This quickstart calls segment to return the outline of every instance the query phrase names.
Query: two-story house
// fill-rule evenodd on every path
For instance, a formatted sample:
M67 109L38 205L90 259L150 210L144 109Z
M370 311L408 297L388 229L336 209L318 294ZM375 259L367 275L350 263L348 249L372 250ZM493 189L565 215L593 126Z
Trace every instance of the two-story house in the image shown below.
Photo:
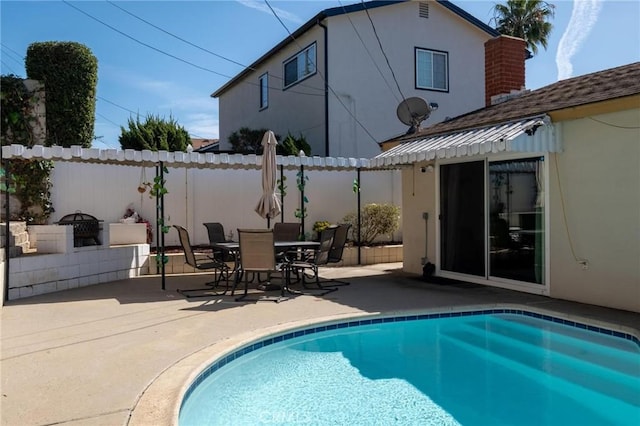
M371 158L380 152L378 142L406 132L408 127L398 119L396 111L403 99L418 97L439 106L422 125L435 123L485 106L485 42L499 36L497 32L449 1L427 0L421 1L374 1L323 10L211 95L219 99L220 149L229 149L228 136L242 127L270 129L283 137L290 133L294 136L305 135L314 155Z

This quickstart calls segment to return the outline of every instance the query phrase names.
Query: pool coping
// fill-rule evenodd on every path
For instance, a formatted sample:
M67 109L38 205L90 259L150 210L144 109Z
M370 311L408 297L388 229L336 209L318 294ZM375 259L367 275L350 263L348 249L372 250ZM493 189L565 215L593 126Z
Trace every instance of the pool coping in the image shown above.
M328 326L347 323L353 320L354 325L365 325L370 320L379 319L382 324L386 318L395 321L417 320L424 318L450 317L455 316L497 313L504 310L574 326L611 335L621 334L620 338L626 338L640 345L640 330L588 317L527 305L512 303L497 303L414 310L406 310L371 313L372 312L357 312L289 322L245 333L214 343L183 358L159 373L148 385L139 396L130 414L128 425L168 424L177 425L181 406L185 397L197 380L203 380L204 372L218 362L226 363L225 358L241 350L247 353L257 348L251 347L256 343L261 343L273 337L282 337L270 343L297 337L296 331L313 327L319 331Z

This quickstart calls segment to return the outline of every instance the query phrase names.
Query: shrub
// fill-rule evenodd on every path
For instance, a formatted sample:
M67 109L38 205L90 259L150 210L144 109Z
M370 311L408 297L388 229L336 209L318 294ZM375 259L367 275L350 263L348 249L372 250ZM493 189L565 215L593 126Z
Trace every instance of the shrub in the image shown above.
M399 227L400 207L390 204L381 204L371 203L363 206L361 210L361 229L360 236L361 240L360 245L371 245L378 236L383 235L389 235L396 231ZM348 223L352 225L350 231L352 239L357 242L358 230L358 219L355 211L346 215L343 219L343 223Z
M38 80L45 85L45 95L47 138L46 144L68 147L72 145L79 145L90 148L94 135L95 109L97 78L97 60L88 47L76 42L35 42L28 47L25 62L26 71L28 78Z
M323 230L327 228L331 225L330 222L326 221L316 221L313 226L313 231L318 239L319 238L320 234Z
M149 150L154 151L163 150L176 152L180 151L184 152L191 141L188 132L181 126L177 122L174 118L170 116L169 120L153 115L147 115L145 121L141 122L138 116L135 121L130 117L128 121L128 130L121 126L121 134L119 139L122 149Z
M235 153L248 154L262 154L263 149L261 144L264 133L268 131L268 129L262 129L252 130L247 127L243 127L238 130L230 134L228 138L231 148ZM277 135L275 136L278 141L281 138Z
M297 138L293 137L289 132L287 136L279 145L277 150L279 154L286 155L293 155L297 156L302 149L306 156L311 156L311 150L310 146L303 135L301 135Z

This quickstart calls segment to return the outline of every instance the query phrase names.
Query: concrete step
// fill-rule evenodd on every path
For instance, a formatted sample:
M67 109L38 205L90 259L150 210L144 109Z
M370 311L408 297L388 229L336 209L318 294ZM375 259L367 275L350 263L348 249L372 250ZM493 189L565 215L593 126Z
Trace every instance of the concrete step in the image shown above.
M25 253L33 252L34 250L30 248L28 229L26 222L9 222L9 257L11 258L20 256ZM0 248L4 249L6 236L6 223L0 223Z

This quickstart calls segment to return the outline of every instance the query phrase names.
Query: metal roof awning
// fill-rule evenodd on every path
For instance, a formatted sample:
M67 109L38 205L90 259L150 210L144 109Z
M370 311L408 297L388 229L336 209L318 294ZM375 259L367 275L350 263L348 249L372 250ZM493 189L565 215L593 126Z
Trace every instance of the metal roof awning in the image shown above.
M4 145L2 149L2 159L18 159L49 160L91 163L116 164L127 166L149 166L162 161L167 167L184 168L261 169L262 155L248 154L250 155L219 153L177 152L121 149L106 149L84 148L80 146L73 146L66 148L59 146L46 147L39 145L28 147L20 145ZM366 169L370 168L370 160L362 158L322 157L313 156L307 157L277 155L276 164L287 169L294 169L303 166L309 170L345 170Z
M554 128L548 116L544 115L480 128L468 129L453 133L429 136L400 144L387 151L380 154L371 160L370 167L381 167L414 163L424 161L506 152L530 152L534 153L557 152L561 150L560 144L555 135Z

